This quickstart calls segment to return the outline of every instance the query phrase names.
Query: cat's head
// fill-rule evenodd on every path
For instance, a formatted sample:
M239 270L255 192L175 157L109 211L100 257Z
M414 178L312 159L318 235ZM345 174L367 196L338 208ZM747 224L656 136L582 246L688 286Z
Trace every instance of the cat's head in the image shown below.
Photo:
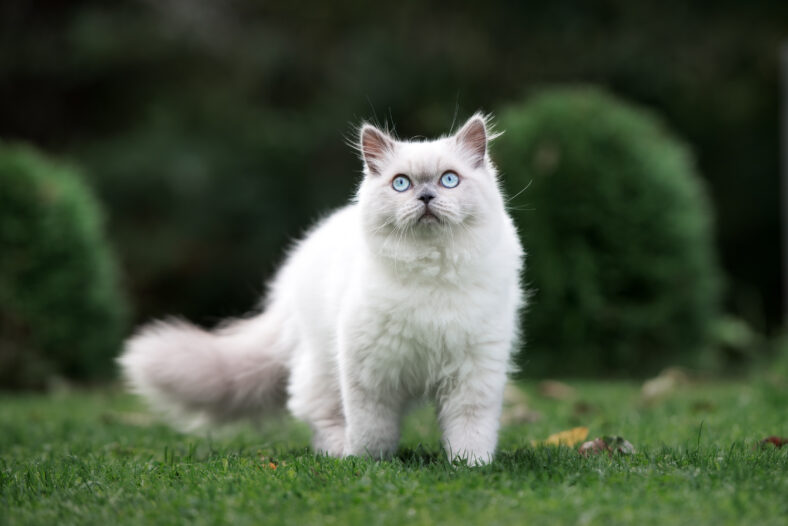
M429 141L402 141L371 125L365 124L361 129L359 146L364 164L364 178L359 188L358 197L365 229L373 237L384 238L392 236L428 239L461 235L465 232L471 232L498 219L503 211L503 205L497 181L497 175L488 154L488 143L491 138L487 117L475 113L456 134Z

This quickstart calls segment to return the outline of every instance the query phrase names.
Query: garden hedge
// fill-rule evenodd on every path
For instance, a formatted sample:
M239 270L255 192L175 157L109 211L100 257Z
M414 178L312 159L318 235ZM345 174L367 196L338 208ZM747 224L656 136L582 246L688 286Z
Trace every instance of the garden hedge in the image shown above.
M660 120L649 111L624 102L598 88L580 87L546 90L502 112L499 124L505 134L494 144L494 155L502 170L510 199L509 206L519 228L528 257L525 281L531 292L531 303L524 316L525 349L519 360L525 374L648 374L667 364L692 364L709 345L710 332L719 312L720 272L714 255L711 207L687 147L671 135Z
M104 376L112 372L112 359L118 351L125 327L126 305L118 285L116 266L103 234L101 212L98 204L76 170L51 161L28 147L0 143L0 388L42 388L52 378L61 377L88 380Z

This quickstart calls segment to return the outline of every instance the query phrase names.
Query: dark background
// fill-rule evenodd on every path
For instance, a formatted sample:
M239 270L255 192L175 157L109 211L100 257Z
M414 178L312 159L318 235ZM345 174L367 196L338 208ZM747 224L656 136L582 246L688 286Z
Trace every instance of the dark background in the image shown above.
M107 210L109 235L119 257L138 321L177 312L205 324L252 307L289 242L322 214L346 201L357 181L361 165L347 144L361 119L393 120L400 136L437 135L476 110L499 111L544 85L596 84L661 114L673 132L689 144L709 189L716 214L717 247L727 277L726 308L761 331L771 332L780 324L779 147L779 48L788 33L788 2L635 2L624 0L585 2L455 2L441 6L415 1L387 3L337 2L171 1L51 1L3 0L0 4L0 139L27 142L84 167ZM517 201L528 204L527 191Z

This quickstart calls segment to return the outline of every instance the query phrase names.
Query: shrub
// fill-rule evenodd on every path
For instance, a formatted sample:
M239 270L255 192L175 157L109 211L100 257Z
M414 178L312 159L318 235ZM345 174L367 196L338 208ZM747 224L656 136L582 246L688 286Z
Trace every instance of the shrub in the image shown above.
M31 149L0 143L0 386L7 388L40 387L54 374L77 379L92 379L111 370L112 358L118 350L124 327L125 305L117 285L115 265L103 237L98 205L76 172L48 161Z
M525 104L509 108L501 114L500 125L505 134L496 145L495 157L503 171L512 208L527 254L526 284L532 292L531 303L524 317L526 349L520 360L526 374L647 374L669 363L691 363L708 344L709 333L718 313L720 273L713 252L710 207L687 148L670 135L656 116L594 88L566 88L543 92Z

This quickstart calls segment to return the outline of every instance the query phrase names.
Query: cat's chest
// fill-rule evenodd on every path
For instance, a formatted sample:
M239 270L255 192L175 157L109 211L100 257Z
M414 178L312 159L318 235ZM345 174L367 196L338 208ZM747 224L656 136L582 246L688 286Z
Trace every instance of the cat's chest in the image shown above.
M358 287L343 315L339 337L339 351L346 363L351 364L359 379L374 388L406 392L416 397L431 392L445 380L455 376L478 360L480 353L485 354L485 343L505 338L501 323L505 299L501 295L503 288L494 284L469 279L460 284L453 282L430 282L392 283L380 280L363 280L363 286Z
M443 287L422 286L380 289L370 288L358 308L355 331L361 338L361 343L372 353L385 355L392 363L398 360L419 360L426 356L447 359L448 355L463 354L484 331L484 319L489 316L487 301L472 290Z
M375 388L404 392L416 397L429 393L445 379L452 376L466 364L477 349L477 342L484 339L484 322L478 319L480 313L463 294L425 289L404 294L383 294L376 297L365 306L353 323L351 330L350 348L346 349L361 378Z

